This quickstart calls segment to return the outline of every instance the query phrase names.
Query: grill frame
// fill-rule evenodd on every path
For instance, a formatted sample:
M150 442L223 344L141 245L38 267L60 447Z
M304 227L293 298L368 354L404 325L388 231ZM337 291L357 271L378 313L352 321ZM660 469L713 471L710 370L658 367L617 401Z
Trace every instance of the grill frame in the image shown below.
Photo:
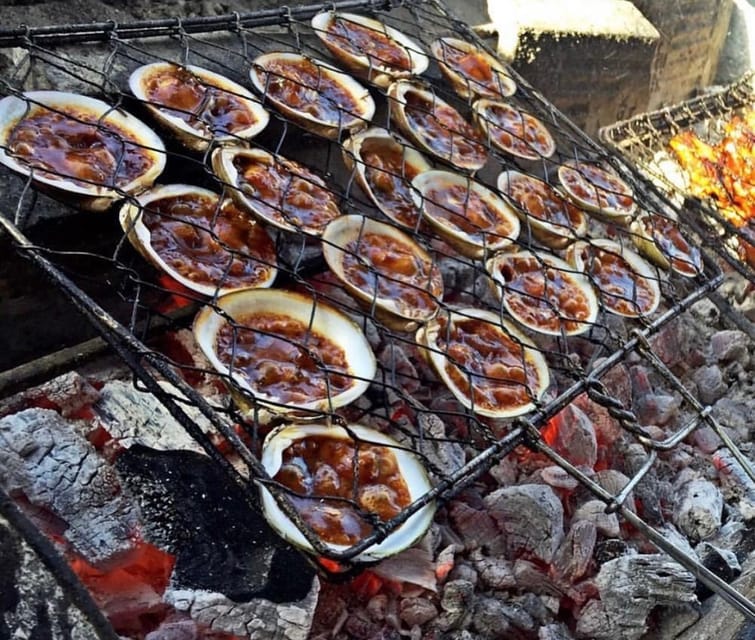
M755 606L696 561L687 556L623 505L629 493L652 465L656 451L671 447L702 423L708 424L724 439L725 432L704 406L694 406L700 419L682 428L667 441L657 443L644 432L633 412L611 396L600 382L601 377L633 351L640 354L682 394L686 390L680 380L652 355L647 340L719 286L723 277L713 261L704 255L706 275L684 289L685 295L673 296L671 305L653 320L638 328L598 366L527 417L514 420L507 435L483 448L471 461L439 482L433 490L371 536L342 554L324 548L301 520L283 493L279 491L281 507L301 527L316 549L325 557L345 563L400 524L432 499L448 499L487 470L494 463L520 445L542 452L576 478L611 510L618 512L654 543L696 574L703 582L751 619L755 619ZM178 401L156 384L158 376L174 384L214 425L229 440L255 478L267 483L272 482L249 449L209 403L179 376L165 359L159 356L134 335L133 326L124 326L89 296L50 259L54 253L28 239L21 229L25 222L21 197L14 217L0 215L0 226L13 240L17 250L35 263L95 327L104 339L128 365L139 379L205 449L246 491L251 502L256 500L255 484L238 473L183 412ZM49 46L97 41L110 43L155 36L175 37L184 45L190 35L249 29L282 24L290 26L322 9L364 9L371 12L390 11L399 6L431 6L447 19L454 30L481 44L469 27L451 17L440 2L377 3L348 1L331 4L210 18L182 19L143 22L130 25L114 24L53 26L0 32L0 46L20 46L39 51ZM539 429L556 413L584 391L607 410L649 450L648 463L617 496L609 494L545 443ZM665 198L621 158L603 150L580 131L517 74L512 73L529 100L544 112L549 113L565 134L573 137L612 167L647 199L647 206L667 204ZM744 460L737 447L729 440L724 440L735 456ZM23 187L22 199L31 185L30 179ZM322 572L336 576L320 565Z

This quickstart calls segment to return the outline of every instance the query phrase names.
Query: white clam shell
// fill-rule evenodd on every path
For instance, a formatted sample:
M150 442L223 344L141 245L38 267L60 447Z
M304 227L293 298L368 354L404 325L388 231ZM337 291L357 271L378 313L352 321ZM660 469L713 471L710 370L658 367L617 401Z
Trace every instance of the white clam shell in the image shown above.
M416 501L432 489L426 470L417 457L392 438L378 431L356 424L349 424L348 430L365 443L390 447L408 489L411 502ZM261 463L272 478L281 467L283 452L293 443L304 438L321 436L354 441L345 427L322 424L294 425L282 425L270 433L263 444ZM354 561L365 562L375 561L397 553L417 542L429 527L432 522L435 511L435 502L430 502L411 515L406 521L387 536L382 542L370 547L355 557ZM293 544L308 551L313 551L311 544L280 508L270 492L262 484L260 490L264 515L269 523L280 535ZM336 552L345 550L349 547L322 541L326 546Z
M589 330L596 319L599 308L597 297L589 280L580 272L576 272L573 266L553 255L543 252L520 250L522 251L504 251L497 254L486 263L486 270L493 280L499 286L494 287L496 295L502 299L505 308L517 322L534 331L550 335L579 335ZM525 293L519 294L517 290L510 290L508 281L501 272L506 263L512 265L512 270L516 272L515 266L518 260L538 261L537 273L553 270L557 272L558 278L568 286L578 288L587 306L586 313L577 319L567 314L562 308L561 299L552 297L559 292L552 279L547 280L543 295L546 296L542 305L535 305L539 300L536 296L530 297ZM558 326L553 328L530 322L528 318L520 313L516 305L512 304L511 296L521 296L526 302L528 308L536 307L539 315L545 315L547 320L556 322ZM573 320L576 325L568 330L563 323L567 320Z
M607 310L614 314L632 318L648 316L656 310L660 302L660 288L657 275L654 271L640 256L623 245L605 238L600 238L587 241L581 240L576 242L567 249L566 258L576 269L589 275L589 264L584 261L583 253L590 250L590 245L608 253L621 257L626 263L631 271L631 276L635 282L640 277L647 285L651 298L649 303L645 309L634 309L630 311L624 311L617 309L615 305L622 302L624 298L604 292L594 283L599 292L600 301Z
M311 25L317 35L335 58L347 68L358 76L379 87L385 88L393 81L399 78L422 74L429 66L429 58L419 44L401 32L377 20L357 14L328 11L316 14L312 19ZM411 63L411 68L406 70L383 63L377 56L371 57L362 52L355 54L328 33L329 27L337 19L363 27L375 32L377 36L385 36L405 51Z
M33 175L34 181L43 188L50 188L56 197L76 203L83 209L98 211L106 209L115 201L127 195L138 193L151 186L164 169L166 160L164 144L154 131L135 117L100 100L77 94L53 91L33 91L24 93L22 97L8 96L0 100L0 163L25 176ZM51 174L40 168L34 169L24 160L13 155L8 148L9 139L16 125L23 119L37 113L46 108L54 112L82 114L106 127L110 125L127 133L129 138L149 157L150 163L145 172L136 176L129 182L115 188L107 185L90 184L75 180L75 176L68 177Z
M182 67L168 62L156 62L139 67L133 71L129 79L129 87L134 96L143 102L158 122L171 131L182 144L195 151L204 151L213 142L218 143L235 142L252 138L260 133L269 123L269 114L246 88L217 73L195 66ZM177 115L170 113L171 105L167 104L162 105L149 97L147 83L152 76L159 74L164 74L181 70L187 71L204 85L225 92L236 99L239 107L245 108L254 121L247 126L233 131L207 131L208 127L200 127L193 125Z
M413 181L413 186L416 190L417 206L422 209L424 220L452 246L465 256L477 259L509 246L520 235L520 222L512 208L494 192L483 185L465 176L441 170L431 170L417 176ZM452 225L445 219L432 210L434 206L452 211L451 207L452 203L448 194L434 202L429 194L434 190L455 188L460 187L465 194L474 193L495 213L497 220L509 228L507 235L498 235L483 229L474 236ZM466 204L461 201L460 206Z
M585 234L587 230L587 219L584 213L557 189L542 180L517 171L510 170L500 173L497 180L497 189L501 196L513 205L513 209L522 222L520 237L524 238L531 233L533 237L546 246L556 249L562 248ZM530 181L533 186L555 196L563 205L565 212L571 211L569 218L572 223L570 226L549 221L538 217L531 212L515 198L511 196L512 185L520 181Z
M364 152L367 147L372 147L385 150L385 155L392 154L402 155L403 165L400 171L395 173L394 177L404 180L410 189L411 181L403 177L431 170L432 166L423 155L405 142L399 141L386 130L381 128L371 128L357 133L346 140L343 145L343 158L348 169L354 171L357 182L365 193L380 211L390 219L398 224L411 229L415 229L419 221L419 211L416 212L416 221L409 225L407 220L397 214L373 188L367 176L368 165L364 158Z
M539 161L553 155L556 149L556 144L548 128L536 117L504 102L482 98L473 105L473 116L477 124L485 133L490 144L510 155L530 161ZM504 114L509 118L507 127L499 122L496 114ZM502 133L507 133L511 138L511 144L504 143L499 137ZM533 135L537 136L536 141L528 140ZM522 132L516 131L518 126L522 126ZM516 127L512 126L512 122L516 122Z
M471 123L467 122L457 110L439 97L419 84L406 80L399 80L390 85L387 91L389 102L391 120L407 138L423 151L462 170L473 172L483 167L487 163L488 153L481 136ZM435 131L426 131L411 122L407 109L409 98L411 94L425 103L431 105L430 109L417 109L421 112L427 112L430 119L439 120L434 114L440 110L452 115L461 128L468 126L469 131L465 132L458 129L450 129L444 119L438 122L439 129ZM437 148L438 135L442 133L444 145L449 147L448 152ZM459 145L471 146L472 151L468 153L460 151Z
M374 234L394 240L408 249L407 254L421 260L434 274L432 291L426 288L432 283L425 281L420 286L435 300L442 298L443 291L443 283L439 268L435 265L431 256L409 236L390 225L358 215L346 215L335 219L327 226L322 237L323 255L330 268L350 293L366 308L374 311L377 318L391 329L402 331L415 331L419 323L425 322L437 313L438 307L437 302L429 309L413 307L399 299L377 296L375 291L362 288L352 281L344 271L345 248L352 242L356 242L366 234ZM400 274L392 275L379 269L378 274L387 279L393 277L398 282L404 281ZM364 258L364 250L360 253Z
M308 131L332 139L338 138L340 133L365 128L375 114L375 103L367 88L329 63L298 54L281 52L271 52L257 57L253 62L250 71L250 78L255 88L267 102ZM352 112L340 109L338 118L330 119L319 118L271 94L268 87L268 83L291 82L285 79L292 76L299 65L316 65L318 74L318 82L326 81L334 83L338 88L348 93L355 102L357 108ZM318 86L311 86L298 81L297 86L305 85L312 94L312 100L321 102L324 98ZM278 74L268 73L264 70L273 64L283 64L289 72Z
M616 174L593 163L579 162L572 160L560 166L558 170L558 176L565 192L571 199L581 207L607 222L624 225L629 224L636 209L636 203L631 187ZM598 197L611 197L617 195L623 197L629 197L632 201L630 206L601 206L597 200ZM569 182L569 178L579 178L592 197L586 198L575 192ZM598 182L611 183L611 188L605 188ZM592 174L592 180L588 174Z
M216 284L195 281L186 277L165 261L155 249L153 245L150 231L143 221L142 211L149 208L151 203L168 198L193 195L212 199L216 204L221 196L209 190L189 185L174 184L156 187L141 194L132 202L124 203L119 213L119 221L132 245L148 261L185 287L207 297L226 294L242 288L255 287L263 288L271 286L277 274L276 264L266 264L260 278L242 285L218 288ZM270 246L271 254L275 256L273 243L265 231L260 229ZM227 200L222 206L230 205L231 200ZM250 255L253 255L254 249L250 248ZM250 225L258 224L249 220Z
M438 375L462 406L482 416L500 419L515 417L532 411L535 407L535 400L540 399L550 385L550 373L546 362L541 352L536 349L534 343L511 323L501 319L500 315L489 311L475 308L466 308L456 310L444 309L432 320L418 330L416 337L419 344L425 347L427 357ZM535 372L537 383L536 388L529 388L529 395L532 400L512 406L489 407L473 401L469 394L458 386L447 370L447 366L459 369L439 344L439 339L446 333L438 321L442 318L453 324L471 319L479 319L491 326L501 337L503 341L512 342L516 345L521 345L521 352L528 367ZM460 369L462 376L468 375Z
M219 297L215 305L202 308L195 318L194 327L195 340L216 371L231 378L233 384L253 396L258 403L268 408L271 412L290 413L298 410L321 412L328 412L354 401L367 390L376 372L376 359L365 336L357 324L344 314L324 302L299 293L274 289L244 289ZM290 318L331 341L343 350L347 358L346 367L348 375L354 377L346 389L329 397L317 398L299 403L281 406L280 399L266 392L264 388L254 388L244 374L237 370L231 372L229 366L217 353L217 336L223 325L227 323L226 316L235 319L249 317L255 314L274 314Z
M301 232L317 236L321 235L328 221L334 217L341 215L335 195L331 194L331 202L329 206L332 210L332 217L320 224L295 224L289 221L281 210L286 208L282 201L268 202L248 192L239 184L242 179L234 162L236 158L243 158L252 162L267 166L278 166L287 173L300 178L307 184L327 192L330 191L324 180L306 167L295 162L269 153L261 149L250 149L239 147L223 147L214 151L212 157L212 165L215 172L222 182L228 185L231 196L241 208L248 211L264 223L289 232Z
M675 220L659 215L651 215L646 212L636 218L630 226L631 237L638 250L648 259L663 269L670 269L685 277L695 277L703 272L702 258L698 248L690 244L681 232Z
M458 95L465 99L473 97L505 98L512 95L516 92L517 86L502 63L489 53L469 42L454 37L443 37L434 41L431 46L431 52L437 60L440 69ZM451 56L458 54L479 56L480 60L489 66L493 77L489 84L467 76L450 62Z

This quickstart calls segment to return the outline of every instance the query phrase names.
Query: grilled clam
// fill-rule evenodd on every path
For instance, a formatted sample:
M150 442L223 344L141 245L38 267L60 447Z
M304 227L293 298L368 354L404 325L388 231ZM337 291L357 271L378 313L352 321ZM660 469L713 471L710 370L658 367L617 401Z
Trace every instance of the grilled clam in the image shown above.
M421 174L413 180L418 205L422 210L424 218L443 239L465 256L477 259L510 245L519 235L520 223L512 208L496 194L481 184L466 177L446 171L433 170Z
M473 108L475 121L484 132L491 144L506 153L526 160L537 161L552 156L556 148L553 138L548 130L542 122L533 116L511 105L506 103L483 98L474 103Z
M371 128L351 136L343 145L343 154L344 162L350 170L354 171L358 184L381 212L396 223L415 230L419 224L419 213L411 193L411 181L418 175L433 168L422 155L406 143L398 140L382 128Z
M368 90L352 78L327 63L298 54L279 52L272 52L257 57L253 62L250 72L251 81L258 92L284 115L290 118L304 129L330 139L336 139L343 133L366 127L374 115L375 104Z
M400 80L390 85L387 92L390 101L390 113L392 122L414 143L422 150L460 169L472 172L481 168L487 161L488 155L479 132L459 114L459 112L432 92L418 84L405 80Z
M444 309L432 320L417 331L417 342L425 348L431 363L439 376L462 405L479 415L494 418L511 418L531 411L550 384L550 374L544 358L528 338L507 321L502 321L499 314L473 308L455 310Z
M548 253L522 250L500 252L486 263L486 269L496 284L496 293L500 296L506 309L518 322L531 330L550 335L577 335L588 331L597 317L598 303L595 293L588 279L566 262Z
M284 425L271 432L263 444L261 463L270 476L288 490L291 502L324 545L334 551L342 551L358 543L374 531L372 520L388 521L432 489L426 470L416 456L392 438L376 430L356 424L344 427L327 424ZM414 544L431 525L436 506L432 501L414 513L383 540L357 555L354 560L364 562L378 560L394 554ZM270 524L279 534L293 544L308 551L315 551L303 534L283 512L267 488L261 485L263 513Z
M658 278L649 265L638 255L619 243L606 239L593 239L588 241L579 241L570 246L567 252L567 260L578 270L586 274L598 290L601 302L606 310L618 315L635 318L647 316L655 311L660 301L660 290Z
M322 237L324 257L330 268L348 290L361 304L374 312L376 317L389 328L401 331L415 330L419 323L426 321L438 311L438 301L443 295L443 282L440 270L428 253L407 235L390 225L357 215L341 216L329 223Z
M31 175L40 188L49 190L58 198L78 204L83 209L98 211L106 209L116 200L149 188L164 169L166 157L163 143L153 131L138 119L97 99L70 93L51 91L25 92L22 97L9 96L0 100L0 163L25 176Z
M385 88L396 79L421 74L427 69L429 62L428 57L418 44L401 32L377 20L356 14L327 11L315 15L312 19L311 24L316 34L337 60L356 75L381 88Z
M551 248L560 249L587 232L587 220L583 212L575 206L557 190L546 182L532 176L515 171L504 171L499 176L497 182L498 191L510 202L514 204L514 210L522 221L521 237L531 235L540 242Z
M181 66L167 62L157 62L137 68L130 76L129 85L134 96L144 102L157 121L173 133L182 144L192 150L203 151L213 142L221 143L253 138L267 126L269 119L268 113L246 88L217 73L195 66Z
M701 255L699 249L688 242L681 232L675 220L665 216L645 212L634 220L630 226L631 236L633 241L641 253L655 264L664 269L671 269L684 277L694 277L702 273L703 269Z
M252 396L255 402L273 412L329 412L358 398L368 387L376 371L376 361L365 336L356 324L341 312L319 300L298 293L269 289L245 289L220 297L215 306L205 306L198 314L194 323L194 334L197 343L214 368L229 379L232 385Z
M437 59L441 71L461 98L481 97L496 99L508 97L516 92L516 84L503 65L493 56L473 44L460 39L449 37L443 37L434 41L431 46L432 55Z
M328 222L341 214L334 194L320 177L299 163L269 153L260 149L248 149L237 147L224 147L213 152L212 163L215 172L230 189L231 196L239 206L255 215L261 221L286 231L301 232L319 236Z
M558 173L559 179L566 193L575 203L608 222L624 225L629 223L635 210L636 205L631 187L616 174L595 164L573 161L569 161L559 167Z
M271 286L277 274L275 246L265 229L236 207L230 199L223 200L214 192L190 185L174 184L156 187L141 194L132 202L125 203L120 212L120 222L131 243L148 261L187 288L209 297L220 295L242 288Z

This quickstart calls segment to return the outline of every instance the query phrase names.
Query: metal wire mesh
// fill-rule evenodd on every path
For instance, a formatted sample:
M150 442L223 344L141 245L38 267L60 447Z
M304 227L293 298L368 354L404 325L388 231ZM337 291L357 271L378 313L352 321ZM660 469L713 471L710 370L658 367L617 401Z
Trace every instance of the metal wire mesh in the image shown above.
M741 144L735 144L730 124L752 111L755 100L752 72L720 91L705 95L653 112L639 115L601 130L601 139L636 164L673 200L681 215L696 228L706 244L718 253L737 271L751 281L755 281L755 267L753 263L753 222L748 216L746 198L732 190L738 188L727 176L740 181L745 193L751 178L747 174L751 165L752 139L748 140L745 127ZM717 158L706 155L702 161L708 164L712 186L723 193L720 197L696 195L688 177L690 173L700 171L693 163L682 162L669 144L687 134L693 136L703 144L712 146L711 151ZM725 153L712 150L726 140L730 141L726 148L732 154L728 161ZM688 155L703 158L703 152L691 149Z
M448 498L483 474L494 462L521 444L546 453L659 545L752 617L753 606L627 510L624 501L654 463L656 451L671 448L703 422L726 436L709 412L653 353L647 340L719 285L722 276L706 257L692 279L651 266L644 279L659 290L658 310L638 314L640 288L634 283L626 291L597 293L601 311L579 336L563 331L564 313L547 292L523 291L524 306L539 306L563 327L551 335L515 331L499 319L511 317L485 268L492 239L483 232L484 248L476 257L464 257L419 216L401 231L428 255L427 274L440 269L445 291L428 294L443 319L436 343L422 342L422 334L395 327L378 313L380 284L426 291L366 261L364 225L343 253L350 255L375 286L359 305L322 262L320 234L304 228L285 207L296 181L343 212L381 219L380 212L358 183L355 158L340 110L336 127L327 138L303 131L291 117L271 108L271 123L251 144L279 163L296 162L274 200L263 203L280 220L269 228L276 260L256 256L257 263L277 269L275 288L297 291L310 301L300 335L287 336L249 326L248 321L227 312L219 295L237 261L250 261L247 251L230 245L218 229L224 198L259 197L214 172L212 144L205 151L189 152L164 132L167 163L159 182L193 184L219 194L204 220L162 211L155 205L140 206L136 196L111 180L107 187L136 209L137 216L120 229L113 213L82 213L43 194L38 178L50 168L40 166L28 176L2 172L4 227L22 252L44 269L134 370L140 380L256 500L255 482L266 485L320 556L346 562L384 538L435 498ZM108 115L124 108L150 122L145 105L127 90L130 71L156 60L211 69L246 87L256 57L272 51L303 53L311 59L333 60L310 26L309 17L324 7L315 7L202 21L166 21L133 26L104 25L99 29L6 33L0 40L17 46L14 62L0 81L0 93L31 103L24 91L49 88L99 96L110 106L96 121L82 123L106 132ZM377 522L353 496L344 498L372 529L368 536L343 551L326 547L284 496L292 491L271 479L259 461L260 444L272 424L289 421L292 408L297 420L315 420L329 424L364 423L393 434L400 446L412 450L433 476L434 487L386 522ZM518 91L505 102L539 119L553 136L555 152L524 160L505 152L471 129L452 129L451 146L457 135L481 146L490 158L473 179L494 189L502 169L539 177L545 185L558 185L558 170L570 161L599 163L620 175L633 190L638 208L665 218L667 203L638 174L585 136L512 70ZM583 392L608 411L647 452L647 460L617 495L609 493L549 446L540 429ZM499 384L501 378L450 352L452 312L468 318L473 308L491 313L496 321L484 321L513 352L512 368L527 372L530 358L543 357L550 373L546 391L509 373L503 388L523 392L531 409L525 416L497 418L484 415L474 392L461 404L426 361L425 354L435 352L456 367L457 382L468 389ZM223 253L214 290L207 296L178 287L136 252L127 240L139 216L166 219L211 239ZM176 361L149 343L148 332L138 333L177 302L181 304L204 304L233 325L229 360L220 372L203 361ZM318 374L326 389L318 406L290 406L279 398L261 398L249 384L253 362L239 380L238 342L240 337L274 337ZM656 440L631 409L600 382L602 377L630 358L640 358L685 399L687 420L668 438ZM437 36L455 36L485 46L437 2L407 1L400 6L348 3L411 37L428 53ZM377 355L375 378L356 375L323 356L316 316L331 306L350 315ZM588 216L584 236L587 265L615 259L621 250L598 248L594 239L609 236L621 247L631 248L638 231ZM423 115L445 102L469 120L473 98L460 99L438 71L436 59L421 79L430 94ZM187 401L198 406L229 442L248 470L240 475L180 408ZM397 99L372 86L369 93L377 108L370 123L396 135ZM88 225L95 216L108 216L109 242L95 252L79 245L74 228ZM532 210L510 201L523 221L514 248L552 254L534 235L538 224ZM365 394L345 407L336 406L330 389L337 377L346 383L370 383ZM120 301L108 311L80 289L90 280L106 282ZM234 401L205 398L186 381L199 378L206 389L231 388ZM634 312L623 318L605 311L617 298ZM471 203L470 178L462 172L463 204ZM457 466L447 465L449 450L469 454ZM182 394L166 393L155 378L168 378ZM270 107L271 74L263 83L262 105ZM433 203L454 217L460 212L440 197ZM573 277L577 268L549 267L562 277ZM681 223L681 230L694 245L696 233ZM404 158L409 147L402 137L396 139ZM387 173L395 183L407 177L402 172ZM738 459L744 459L732 441L724 440ZM115 162L114 176L125 157L121 152ZM599 277L594 269L590 281L597 286ZM105 41L82 46L84 40Z

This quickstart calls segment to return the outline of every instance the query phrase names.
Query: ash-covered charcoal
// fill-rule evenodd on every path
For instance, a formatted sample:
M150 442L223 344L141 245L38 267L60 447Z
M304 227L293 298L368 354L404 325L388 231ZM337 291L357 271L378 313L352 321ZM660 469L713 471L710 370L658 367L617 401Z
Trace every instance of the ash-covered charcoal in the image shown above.
M589 417L576 404L570 404L554 417L544 431L543 436L553 449L575 466L590 469L594 467L597 460L597 443L595 429Z
M308 637L319 593L319 580L311 580L311 574L306 581L309 589L303 597L293 602L274 602L265 598L254 598L239 602L219 593L204 590L186 589L169 586L164 595L165 601L179 611L187 612L192 618L213 630L228 633L252 640L269 640L273 638L284 640L304 640ZM291 566L291 573L285 576L280 576L280 580L298 580L298 575Z
M615 538L620 536L620 530L618 518L615 513L606 513L606 506L604 502L600 500L589 500L578 507L573 515L572 522L577 523L581 521L592 523L601 534L608 538Z
M500 530L488 509L477 509L460 500L455 500L450 503L448 510L449 517L456 533L458 533L464 546L468 550L483 548L493 554L502 553L506 548L505 539L501 535Z
M485 556L480 549L473 553L472 557L476 571L483 585L491 589L498 590L503 590L512 588L516 586L516 581L513 570L513 564L508 560L499 556Z
M66 524L64 536L76 551L93 564L100 564L133 548L132 537L137 526L139 517L138 511L131 500L123 494L120 479L114 470L85 439L78 435L71 424L56 412L48 409L29 409L0 419L0 482L11 495L23 495L31 504L47 510Z
M436 565L429 551L420 547L413 547L382 561L371 569L373 573L388 580L400 583L408 583L419 586L429 591L437 591Z
M585 606L577 623L577 637L595 640L637 640L647 632L647 617L656 606L676 606L697 601L695 593L696 581L694 576L668 557L660 554L648 555L628 555L604 563L595 579L600 596L600 600L592 600Z
M648 369L640 365L631 367L630 372L632 383L633 402L632 407L636 414L640 424L664 426L676 418L682 400L674 395L655 390L650 380Z
M484 500L490 513L506 536L508 547L514 553L528 552L545 562L550 563L564 536L563 519L563 507L561 501L551 488L545 485L526 484L517 486L502 488L488 495Z
M713 456L713 463L716 468L723 493L727 500L736 501L737 507L745 520L751 520L755 518L755 483L728 449L720 449ZM751 469L755 472L755 466L750 463Z
M32 407L56 408L64 418L74 417L98 399L99 393L95 387L86 379L76 372L69 372L45 383L14 395L0 401L0 417Z
M140 444L158 450L176 450L180 449L202 452L202 448L170 414L164 406L151 394L139 390L131 382L113 381L108 383L102 388L99 400L93 406L96 422L122 447L127 449L136 444ZM187 414L203 431L208 432L212 430L210 423L193 405L180 404ZM180 397L180 392L171 386L163 383L165 390Z
M719 488L709 481L701 478L688 481L679 488L673 514L674 524L693 541L703 540L715 534L722 522L723 497Z
M285 545L269 527L260 514L251 508L247 499L219 467L205 456L189 451L156 451L136 445L118 457L116 467L127 480L129 488L139 501L143 515L143 536L151 542L171 552L177 557L171 584L174 590L205 590L213 594L220 593L237 602L249 601L253 598L264 598L277 603L295 602L306 598L311 589L314 571L301 555Z
M587 520L581 520L577 519L570 528L563 542L557 551L553 561L555 572L561 579L571 583L575 583L586 574L592 561L597 539L597 529L595 524Z
M717 575L727 583L731 582L742 573L742 568L736 555L733 551L721 548L707 542L701 542L696 546L695 551L702 564Z
M96 637L95 631L79 610L74 606L36 555L4 519L0 518L0 602L0 638L14 639L89 640Z

